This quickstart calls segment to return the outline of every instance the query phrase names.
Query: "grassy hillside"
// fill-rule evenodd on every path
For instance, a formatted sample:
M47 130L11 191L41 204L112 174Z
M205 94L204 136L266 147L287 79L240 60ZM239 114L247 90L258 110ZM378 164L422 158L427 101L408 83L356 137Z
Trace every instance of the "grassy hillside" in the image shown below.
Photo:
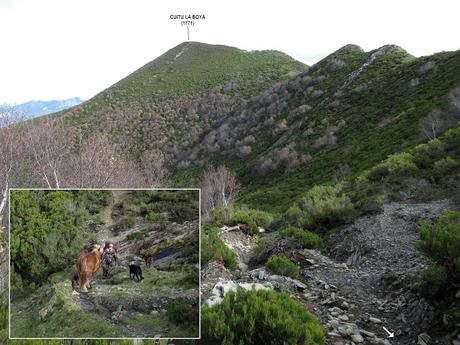
M355 45L346 45L309 68L281 53L273 51L246 52L235 48L187 42L172 49L82 105L59 114L75 125L90 131L97 129L110 133L112 139L136 160L147 151L162 151L172 175L174 186L199 186L203 170L210 164L225 164L236 172L243 187L240 204L277 213L285 211L304 192L316 184L328 183L344 176L356 176L393 153L412 147L422 141L421 121L437 110L445 117L451 117L450 92L460 84L460 52L446 52L416 59L398 46L390 45L368 52Z
M275 212L282 212L304 191L316 184L332 181L342 173L356 175L393 153L409 148L424 140L421 136L421 120L437 109L447 117L453 116L449 99L449 92L460 84L460 52L439 53L428 57L414 58L397 46L386 46L367 54L355 46L346 46L293 79L276 85L229 114L218 127L211 129L199 144L195 144L190 150L195 160L189 159L193 168L177 170L176 183L184 183L200 175L203 166L211 162L228 165L237 172L244 187L241 203ZM202 162L201 157L211 157ZM225 131L233 135L225 137Z
M136 157L147 149L160 149L173 158L179 154L181 142L189 141L198 136L217 121L237 103L254 95L280 80L286 79L306 69L305 65L280 52L274 51L255 51L247 52L231 47L193 42L184 42L141 68L80 106L55 116L66 116L72 124L87 128L108 131L116 142L126 148Z

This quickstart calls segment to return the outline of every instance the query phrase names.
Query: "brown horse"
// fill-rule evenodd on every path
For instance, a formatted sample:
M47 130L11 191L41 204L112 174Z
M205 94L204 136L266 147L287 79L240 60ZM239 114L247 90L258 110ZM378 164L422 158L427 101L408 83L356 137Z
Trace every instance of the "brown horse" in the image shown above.
M146 266L146 267L150 268L152 264L153 260L153 255L151 254L146 254L145 256L144 254L144 259Z
M101 260L103 249L100 245L95 245L92 251L88 253L82 253L78 256L77 263L77 269L79 278L80 288L80 292L88 292L87 288L90 288L90 283L91 279L95 273L99 270L101 264Z

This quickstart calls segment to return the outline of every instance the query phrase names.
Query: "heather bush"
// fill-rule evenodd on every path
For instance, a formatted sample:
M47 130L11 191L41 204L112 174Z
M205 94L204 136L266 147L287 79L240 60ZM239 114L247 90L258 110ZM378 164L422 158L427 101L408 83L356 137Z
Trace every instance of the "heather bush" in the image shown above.
M237 210L233 215L230 220L230 225L235 225L239 223L243 223L248 225L248 231L250 234L254 234L258 233L258 226L256 222L251 215L247 212L242 210Z
M212 223L220 225L227 223L230 219L234 212L234 211L233 207L219 207L221 208L216 208L211 210L211 219Z
M247 345L270 344L278 345L289 344L299 344L320 345L324 344L326 331L314 318L303 305L289 297L285 291L280 293L268 290L246 291L239 289L236 293L230 292L220 304L212 307L204 306L202 313L202 337L200 342L204 344L219 344L226 345L243 344Z
M442 177L451 172L459 166L458 162L454 159L450 157L446 157L435 162L434 165L434 171L437 176L442 178Z
M121 219L115 227L114 231L118 232L126 230L134 226L135 224L135 218L130 216L126 216Z
M444 268L447 279L453 283L460 283L460 211L447 211L437 223L433 224L429 222L425 221L420 224L420 236L421 240L418 242L417 247L432 259L438 265Z
M291 246L298 248L307 248L311 249L315 248L319 248L323 246L323 242L321 237L317 234L303 229L290 226L292 227L287 227L279 231L278 236L281 238L289 238Z
M266 264L267 268L274 273L294 278L297 278L299 275L299 266L295 263L285 256L280 256L276 255L269 258Z
M151 212L147 214L146 219L147 221L152 222L159 222L167 220L167 217L162 213Z
M258 239L255 249L255 251L259 256L263 256L267 254L268 254L269 249L273 242L274 242L274 238L270 237L262 237Z
M226 267L232 270L236 269L237 265L236 255L232 250L228 248L222 240L221 237L220 229L215 227L208 229L203 229L201 235L201 254L202 264L206 264L210 261L223 259Z
M431 168L435 160L440 158L444 155L445 151L445 145L438 139L433 139L427 143L418 145L413 149L414 161L418 168L422 169L425 168Z
M177 300L173 300L169 301L166 307L168 319L172 322L176 324L184 324L193 327L198 324L199 320L199 313L197 308L192 307L186 299L179 299Z
M372 182L377 182L387 177L394 177L398 178L402 176L411 176L415 174L418 170L415 160L413 155L407 152L404 152L396 154L390 155L387 159L370 170L367 174L367 178Z
M342 186L338 184L334 186L315 186L308 191L297 205L290 208L285 214L285 219L288 224L297 227L313 229L317 227L328 227L344 221L350 218L354 213L354 205L348 196L342 192Z
M263 228L269 228L272 223L273 223L274 219L273 215L271 213L253 209L248 209L247 212L254 221L256 222L257 226L259 226Z

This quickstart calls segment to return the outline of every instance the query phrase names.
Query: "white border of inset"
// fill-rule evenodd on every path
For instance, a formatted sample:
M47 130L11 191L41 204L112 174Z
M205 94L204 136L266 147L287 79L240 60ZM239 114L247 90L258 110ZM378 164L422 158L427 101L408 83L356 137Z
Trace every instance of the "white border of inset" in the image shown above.
M201 318L202 314L201 293L201 188L10 188L8 191L8 338L12 340L40 340L73 339L80 340L84 339L93 340L114 340L147 339L151 340L160 339L158 340L169 339L196 340L201 340ZM198 338L181 338L179 337L159 338L90 338L92 337L78 338L55 337L49 338L25 338L11 337L11 266L10 243L10 230L11 226L10 222L11 220L10 216L11 204L10 200L11 192L16 190L41 190L45 191L82 190L107 190L112 191L116 190L127 191L188 191L198 191L199 197L199 203L198 207L199 211L199 226L198 230L199 246L199 252L198 271L199 277L198 296L199 321Z

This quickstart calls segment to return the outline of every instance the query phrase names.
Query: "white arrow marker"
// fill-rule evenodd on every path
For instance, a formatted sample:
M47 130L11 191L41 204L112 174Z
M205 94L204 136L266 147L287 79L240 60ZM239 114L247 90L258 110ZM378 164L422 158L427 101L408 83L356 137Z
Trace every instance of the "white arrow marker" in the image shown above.
M383 328L388 334L388 338L393 338L394 336L394 332L387 331L389 330L383 326Z

